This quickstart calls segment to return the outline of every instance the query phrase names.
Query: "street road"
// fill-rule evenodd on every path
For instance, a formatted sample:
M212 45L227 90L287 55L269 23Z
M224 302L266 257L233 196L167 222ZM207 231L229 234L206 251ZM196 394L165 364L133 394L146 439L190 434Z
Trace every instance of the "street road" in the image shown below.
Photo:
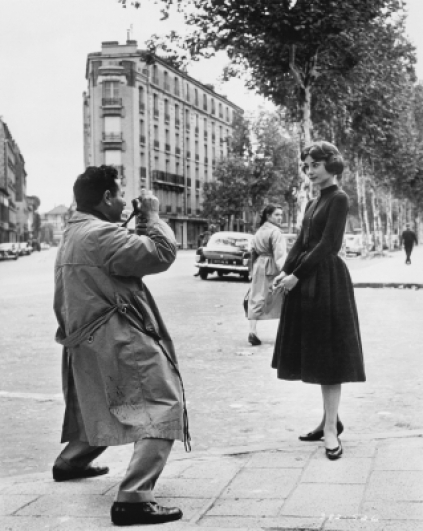
M155 298L174 339L186 388L194 450L276 441L284 439L296 440L298 434L314 428L322 413L319 386L277 380L270 364L277 321L260 322L258 330L264 345L252 348L247 342L248 327L242 310L242 299L249 285L235 276L221 279L214 276L205 282L194 276L194 251L181 251L175 264L164 274L145 279ZM52 309L54 260L56 252L54 248L15 261L0 262L0 424L1 428L0 477L49 470L60 448L60 434L63 410L60 375L61 349L54 341L56 325ZM344 441L350 435L423 429L422 411L423 333L421 314L423 291L383 289L356 289L356 295L362 332L368 382L344 385L340 414L345 425ZM128 455L129 447L108 450L102 460L108 462ZM368 261L352 258L347 264L352 268L367 267ZM175 451L183 452L182 444L178 444Z

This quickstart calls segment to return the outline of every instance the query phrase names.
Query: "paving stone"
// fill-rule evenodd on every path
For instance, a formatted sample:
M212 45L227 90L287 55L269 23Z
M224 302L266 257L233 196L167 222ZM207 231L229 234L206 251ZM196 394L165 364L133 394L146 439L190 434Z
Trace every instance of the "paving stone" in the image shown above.
M266 498L286 498L292 490L297 482L301 474L301 469L284 469L255 468L251 469L245 469L241 471L222 494L220 498L257 498L261 499Z
M412 450L408 447L401 449L388 447L379 450L375 461L374 468L376 470L410 470L423 471L423 448L413 448Z
M3 531L31 531L50 530L57 529L58 520L54 518L47 518L49 517L41 518L21 517L17 516L10 516L6 517L0 517L0 529Z
M60 524L54 528L54 531L90 531L101 530L106 528L111 529L117 529L112 523L110 517L106 518L62 518ZM178 521L176 522L170 522L162 526L165 531L182 531L183 529L187 529L187 522ZM153 530L157 531L157 525L135 525L128 528L132 530Z
M189 480L181 478L176 479L168 479L158 484L154 492L156 497L181 498L210 498L216 496L224 487L227 482L216 479L210 479L206 481L203 479L191 479Z
M113 498L109 496L91 495L74 495L70 497L66 496L40 496L34 502L15 513L21 516L62 516L87 517L103 517L110 513L110 508L113 502Z
M19 509L23 507L37 499L37 496L32 495L22 495L2 494L0 497L0 515L5 516L10 515L14 513Z
M277 515L282 505L283 500L269 499L259 499L221 499L217 500L213 507L207 512L206 516L253 516L257 517L261 516L266 517Z
M345 484L366 483L368 477L372 466L372 460L367 458L343 458L332 463L328 463L327 459L323 460L313 460L307 467L301 479L301 483L330 483Z
M301 468L306 465L310 458L310 453L306 452L296 453L292 452L276 451L277 452L260 453L253 456L246 468Z
M44 480L29 482L12 484L7 490L7 494L22 494L45 495L64 495L64 496L76 494L104 494L117 485L116 479L112 480L101 478L96 479L68 481L64 482L55 482L51 480Z
M359 519L340 519L338 520L332 520L326 523L325 522L324 531L417 531L416 522L395 521L395 522L372 521L368 520L362 521Z
M179 461L167 463L160 477L161 479L170 478L176 478L180 476L184 471L192 466L196 466L188 460L185 461Z
M375 456L377 448L377 444L371 441L365 444L357 443L346 443L342 442L343 448L343 459L348 458L371 458ZM323 452L321 455L322 458L327 459Z
M423 502L423 471L374 471L371 476L365 498L370 501L374 500L413 501L418 502Z
M244 460L230 460L225 458L218 460L209 460L193 464L185 469L180 475L180 477L189 479L193 478L204 479L211 479L216 478L229 480L239 469L244 464Z
M283 517L279 517L271 518L267 517L261 518L229 517L207 516L199 522L201 528L206 527L209 531L210 528L217 529L227 528L231 529L235 528L239 531L239 528L246 529L262 529L271 528L279 531L288 530L286 531L299 530L320 530L322 527L323 519L304 518L300 517L295 518Z
M362 507L362 512L370 517L374 516L381 520L422 520L419 524L423 531L423 503L392 501L373 501L365 502Z
M359 513L360 502L363 496L364 490L364 485L340 485L303 483L299 485L295 490L293 494L285 503L280 514L284 515L318 517L336 515L345 517Z

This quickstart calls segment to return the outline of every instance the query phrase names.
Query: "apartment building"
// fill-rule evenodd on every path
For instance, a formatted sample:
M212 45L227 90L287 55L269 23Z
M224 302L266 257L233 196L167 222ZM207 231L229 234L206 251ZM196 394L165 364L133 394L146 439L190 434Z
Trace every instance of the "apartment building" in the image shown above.
M28 218L28 206L26 200L26 180L25 161L6 123L0 117L0 243L5 242L14 242L27 240L29 235Z
M128 40L124 45L114 42L103 42L101 52L88 54L86 74L88 89L83 98L84 134L84 166L107 164L116 166L122 178L127 202L138 196L142 188L152 189L160 199L161 217L167 221L173 229L181 248L193 247L206 222L201 213L203 184L213 179L213 171L218 160L227 156L231 137L234 115L243 113L242 109L215 92L212 85L204 85L174 67L163 59L138 49L136 41Z

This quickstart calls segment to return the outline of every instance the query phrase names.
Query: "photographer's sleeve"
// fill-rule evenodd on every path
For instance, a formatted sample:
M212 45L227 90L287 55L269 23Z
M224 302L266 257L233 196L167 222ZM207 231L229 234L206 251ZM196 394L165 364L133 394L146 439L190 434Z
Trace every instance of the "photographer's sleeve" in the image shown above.
M98 240L99 252L102 256L104 265L109 274L119 276L137 276L142 277L146 275L156 274L167 270L175 260L177 251L177 245L174 233L165 222L159 220L147 226L147 235L141 236L131 234L124 228L116 227L108 234L100 235Z

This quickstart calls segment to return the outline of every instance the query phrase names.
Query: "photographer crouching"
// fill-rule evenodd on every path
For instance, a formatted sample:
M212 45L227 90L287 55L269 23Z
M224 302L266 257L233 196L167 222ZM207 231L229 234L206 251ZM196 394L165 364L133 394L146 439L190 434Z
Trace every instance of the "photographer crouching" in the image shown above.
M183 386L172 341L151 295L142 281L143 276L165 272L175 260L177 247L174 234L167 224L159 219L159 201L150 193L144 193L134 205L138 221L135 235L119 224L125 204L116 169L110 166L89 167L77 178L73 188L77 209L66 229L59 247L55 267L55 287L54 308L59 326L56 339L63 347L63 387L66 405L61 442L68 443L58 457L53 467L53 479L58 481L93 477L108 473L108 467L94 467L90 463L110 445L134 444L134 452L111 510L112 522L117 525L160 523L181 519L181 509L162 507L156 503L153 490L169 456L174 440L182 440L189 450L190 441Z

